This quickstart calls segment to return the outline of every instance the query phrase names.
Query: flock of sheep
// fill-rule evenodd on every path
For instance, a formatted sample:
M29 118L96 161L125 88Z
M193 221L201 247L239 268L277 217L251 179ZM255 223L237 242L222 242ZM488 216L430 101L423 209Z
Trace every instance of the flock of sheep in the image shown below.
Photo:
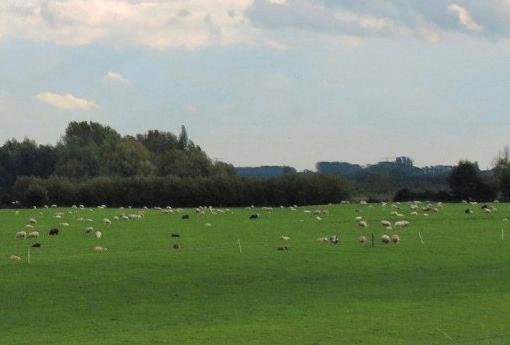
M401 240L400 235L395 232L411 225L408 220L403 219L392 222L384 218L379 224L387 231L379 239L384 244L399 244ZM428 212L439 212L444 205L440 202L435 204L416 201L408 203L409 209L408 216L418 216L421 211L423 216L429 216ZM34 218L30 218L25 226L27 230L15 232L15 236L17 240L39 239L41 233L35 229L39 222ZM144 218L148 207L136 213L127 214L123 213L110 219L105 217L102 222L105 227L111 226L113 222L123 221L140 220ZM384 208L388 207L393 210L388 215L400 218L406 217L404 209L399 203L389 204L384 202L379 205ZM216 214L234 213L229 209L219 209L210 207L199 207L195 209L196 215L203 215L207 213ZM317 210L313 211L304 209L304 213L311 215L319 222L329 214L329 210ZM76 213L76 209L86 210L85 206L79 205L68 211L55 213L54 217L60 220ZM320 237L316 240L322 243L339 244L341 240L339 234ZM90 225L83 230L86 235L94 235L98 241L102 239L104 233ZM374 244L374 235L370 236L363 234L358 237L359 244L365 245L370 243ZM174 209L169 206L165 208L155 207L154 209L166 214L182 213L183 209ZM355 219L362 230L369 228L369 221L358 215ZM97 253L105 252L109 249L101 245L96 245L91 249ZM497 209L490 205L482 205L483 212L491 213ZM57 228L53 228L48 231L48 236L58 236L61 231ZM22 258L18 255L11 255L10 260L14 262L21 262ZM94 220L90 218L78 217L77 222L93 222ZM257 220L262 216L258 213L249 215L249 220ZM289 246L278 246L277 251L288 252ZM273 207L262 207L261 212L273 212ZM291 240L290 236L281 235L280 240L286 242ZM178 240L181 235L175 233L170 235L173 240ZM31 245L32 248L41 248L41 243L36 242ZM60 222L60 227L70 227L68 222ZM182 214L181 219L190 219L190 214ZM288 207L292 211L298 211L298 205ZM473 209L467 208L464 213L469 214L473 213ZM171 248L181 249L180 244L176 243ZM99 205L98 209L105 209L106 205ZM252 206L246 209L253 209L256 207ZM212 226L209 222L204 226ZM50 208L57 208L55 204ZM361 202L363 206L367 202ZM477 203L471 203L472 207Z

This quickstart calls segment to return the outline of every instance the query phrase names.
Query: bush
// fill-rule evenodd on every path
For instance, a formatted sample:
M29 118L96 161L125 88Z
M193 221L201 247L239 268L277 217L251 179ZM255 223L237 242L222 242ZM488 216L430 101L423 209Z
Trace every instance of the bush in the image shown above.
M15 195L22 195L30 204L50 202L63 206L69 206L73 204L120 206L147 207L171 205L175 207L214 206L226 206L270 205L315 204L337 203L350 198L351 188L349 183L339 176L316 174L308 175L284 175L280 177L268 179L246 178L225 175L220 176L193 178L185 178L176 176L164 177L104 177L72 182L65 178L38 179L34 178L19 178L12 190Z
M24 195L23 202L24 206L42 206L48 202L48 193L47 189L42 186L38 184L34 184L29 186Z

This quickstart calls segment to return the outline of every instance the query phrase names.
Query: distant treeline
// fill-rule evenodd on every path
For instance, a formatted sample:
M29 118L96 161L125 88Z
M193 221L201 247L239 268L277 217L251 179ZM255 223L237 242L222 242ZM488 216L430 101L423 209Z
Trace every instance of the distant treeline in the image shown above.
M510 164L507 151L498 157L494 170L481 172L476 163L463 161L454 167L437 167L433 172L414 167L411 159L401 156L393 162L383 162L366 167L347 166L348 163L318 164L318 173L307 171L300 173L289 167L262 167L262 171L271 172L270 177L253 177L253 169L236 170L232 165L211 160L201 148L190 140L183 126L180 135L154 130L133 136L123 136L110 127L92 122L71 122L56 145L39 145L28 138L22 141L10 140L0 147L0 206L20 205L29 207L51 203L66 206L75 204L121 206L160 206L169 205L179 207L204 205L225 206L315 204L334 203L355 198L372 201L389 200L443 200L448 201L510 199ZM344 174L335 173L335 166L349 172Z
M312 204L339 201L350 197L350 185L339 176L304 176L292 174L266 180L243 178L237 177L233 166L222 162L213 162L202 149L190 140L183 125L180 135L154 130L134 136L122 136L112 128L93 122L71 122L57 145L39 145L29 138L23 141L9 140L0 149L0 198L3 207L19 200L24 206L52 203L62 205L82 204L93 205L98 204L144 206L166 205L179 206L213 205L238 206L255 204L266 205Z

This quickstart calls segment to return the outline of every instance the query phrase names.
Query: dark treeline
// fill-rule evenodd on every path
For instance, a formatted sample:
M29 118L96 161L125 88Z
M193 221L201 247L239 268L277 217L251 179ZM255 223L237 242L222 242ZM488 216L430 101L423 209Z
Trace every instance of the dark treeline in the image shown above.
M200 147L194 144L188 137L186 130L183 126L180 135L154 130L134 136L122 136L112 128L93 122L71 122L57 145L39 145L27 138L23 141L9 140L0 149L0 199L3 206L11 205L12 201L20 201L23 206L42 205L48 203L63 205L82 204L91 205L106 204L112 206L130 205L135 206L159 206L168 205L181 207L203 205L221 205L225 206L264 205L316 204L341 201L350 198L350 186L342 177L317 174L308 176L291 173L270 179L242 178L236 176L233 166L222 162L213 162Z
M75 204L93 205L104 204L111 206L167 206L183 207L203 205L225 206L315 204L336 203L353 197L373 201L394 199L399 201L414 200L430 200L453 201L467 200L488 201L498 198L510 202L510 163L508 149L497 158L492 171L481 171L476 163L461 161L457 166L433 171L414 167L410 159L401 156L394 162L383 162L363 168L348 166L343 163L334 165L323 165L323 169L342 169L353 172L350 177L332 172L318 173L307 171L299 173L292 169L283 169L280 176L265 178L237 176L233 165L212 161L201 148L190 140L183 126L179 136L166 132L154 130L134 136L123 136L110 127L92 122L71 122L56 145L39 145L28 138L23 141L9 140L0 149L0 204L4 207L14 204L25 206L52 204L67 206Z

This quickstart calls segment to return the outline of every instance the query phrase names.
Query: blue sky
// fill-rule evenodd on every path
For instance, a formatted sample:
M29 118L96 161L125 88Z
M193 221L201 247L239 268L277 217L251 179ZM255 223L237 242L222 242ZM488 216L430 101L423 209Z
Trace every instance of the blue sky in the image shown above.
M31 137L42 143L55 143L70 120L93 120L110 125L125 135L156 128L176 132L185 124L191 137L213 157L238 165L284 164L311 169L318 160L339 160L367 164L390 156L409 155L420 165L451 164L463 158L475 159L485 168L503 146L509 144L510 68L510 0L462 1L297 0L3 0L0 6L0 139Z

